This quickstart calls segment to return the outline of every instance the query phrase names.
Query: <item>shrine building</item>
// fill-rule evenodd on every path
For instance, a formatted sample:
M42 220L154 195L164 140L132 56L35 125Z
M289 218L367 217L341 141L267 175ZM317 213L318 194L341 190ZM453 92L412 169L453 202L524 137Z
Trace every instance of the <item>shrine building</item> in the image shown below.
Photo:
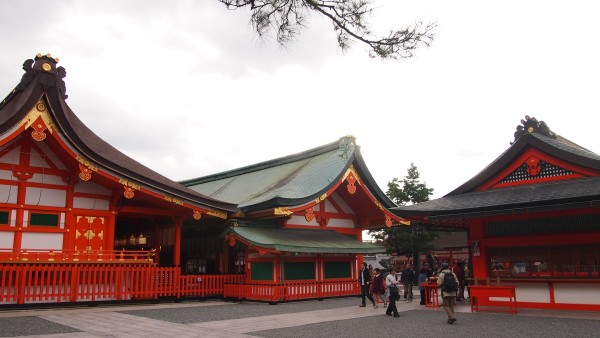
M527 116L517 128L509 148L474 177L443 197L415 205L391 208L395 214L425 226L447 227L465 229L469 235L471 276L481 284L515 285L517 307L582 310L600 310L600 156L554 132L542 121Z
M357 295L360 291L356 281L362 255L385 252L383 247L362 241L362 231L373 227L404 226L408 223L388 210L394 205L378 187L368 170L353 137L345 137L326 145L297 154L205 177L175 182L135 161L104 141L79 119L66 103L65 68L57 66L58 58L39 54L23 64L24 74L17 86L0 104L0 305L48 302L57 303L216 296L277 302L289 300Z

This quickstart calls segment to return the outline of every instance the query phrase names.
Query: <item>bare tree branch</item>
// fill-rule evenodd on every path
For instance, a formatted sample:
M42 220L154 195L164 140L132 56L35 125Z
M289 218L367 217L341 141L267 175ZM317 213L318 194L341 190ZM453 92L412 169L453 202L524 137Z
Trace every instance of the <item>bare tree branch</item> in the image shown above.
M391 30L387 37L374 37L368 26L367 18L372 12L370 0L218 0L230 9L249 7L252 12L250 22L260 38L264 38L270 29L275 29L277 42L284 47L288 46L305 26L305 21L308 14L314 12L324 16L330 20L337 35L337 42L342 51L348 50L352 41L359 41L369 46L369 56L384 59L397 59L413 57L415 50L421 47L430 45L434 38L435 23L424 24L419 21L412 26L397 30Z

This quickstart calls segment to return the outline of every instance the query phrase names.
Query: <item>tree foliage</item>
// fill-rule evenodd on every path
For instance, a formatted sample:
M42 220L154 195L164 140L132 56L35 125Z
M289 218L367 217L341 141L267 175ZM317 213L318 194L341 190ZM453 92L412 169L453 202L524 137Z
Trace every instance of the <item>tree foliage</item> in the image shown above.
M305 26L309 14L316 13L329 19L332 23L337 36L337 42L342 51L348 50L352 41L359 41L369 46L369 56L384 59L396 59L413 57L417 48L430 45L434 38L435 23L424 24L418 21L412 26L390 31L387 36L377 37L369 29L368 18L372 11L370 0L218 0L230 9L247 8L251 10L250 22L259 37L263 38L272 29L276 31L277 42L282 46L288 46Z
M433 193L434 189L432 188L428 188L425 183L420 182L420 174L414 163L411 163L406 175L401 182L396 178L393 178L391 182L388 182L388 190L385 194L398 205L405 205L408 203L414 204L424 202L429 200L429 196ZM400 187L400 183L402 183L402 187Z
M379 242L386 246L388 252L399 254L413 253L414 257L418 257L419 253L428 251L433 249L432 242L438 235L434 232L414 224L409 227L400 225L379 230L369 230L369 234ZM395 178L388 182L388 190L385 194L393 201L399 205L411 204L424 202L429 200L429 196L433 193L434 188L428 188L426 184L420 181L420 175L416 166L412 162L407 171L407 175L401 181Z

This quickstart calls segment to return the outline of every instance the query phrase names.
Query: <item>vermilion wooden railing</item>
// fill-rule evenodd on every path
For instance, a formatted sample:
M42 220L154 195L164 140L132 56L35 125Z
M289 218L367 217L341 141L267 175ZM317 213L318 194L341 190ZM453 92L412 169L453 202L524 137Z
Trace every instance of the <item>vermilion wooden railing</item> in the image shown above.
M143 299L155 299L161 297L184 297L188 296L201 297L212 295L222 295L225 283L240 283L245 279L245 275L181 275L179 268L169 267L158 267L145 264L0 264L0 304L15 304L60 302L97 301Z
M281 284L247 284L225 284L223 296L226 298L256 300L261 301L276 302L305 299L315 299L356 295L360 295L360 289L357 280L347 280L325 281L319 282L315 281L297 282L288 282Z
M88 251L39 249L34 250L20 249L10 249L0 248L0 263L124 263L147 264L152 264L154 259L155 251L153 250L146 251L140 250L92 250Z

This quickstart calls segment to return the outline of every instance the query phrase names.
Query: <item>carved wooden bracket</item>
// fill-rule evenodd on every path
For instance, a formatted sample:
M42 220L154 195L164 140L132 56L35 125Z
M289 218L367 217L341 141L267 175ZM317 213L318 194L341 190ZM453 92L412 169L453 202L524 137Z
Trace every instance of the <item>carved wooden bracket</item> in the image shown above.
M356 183L356 179L352 174L347 177L348 186L347 184L347 189L350 194L354 194L356 192L356 188L355 181Z
M315 217L314 212L314 208L312 207L307 209L306 208L305 214L305 218L307 222L312 222L312 221Z
M79 168L81 172L78 174L79 178L83 181L88 181L91 179L91 175L92 171L81 164L79 164Z
M124 192L123 194L125 198L129 199L133 198L135 194L132 188L128 187L129 186L124 186Z

